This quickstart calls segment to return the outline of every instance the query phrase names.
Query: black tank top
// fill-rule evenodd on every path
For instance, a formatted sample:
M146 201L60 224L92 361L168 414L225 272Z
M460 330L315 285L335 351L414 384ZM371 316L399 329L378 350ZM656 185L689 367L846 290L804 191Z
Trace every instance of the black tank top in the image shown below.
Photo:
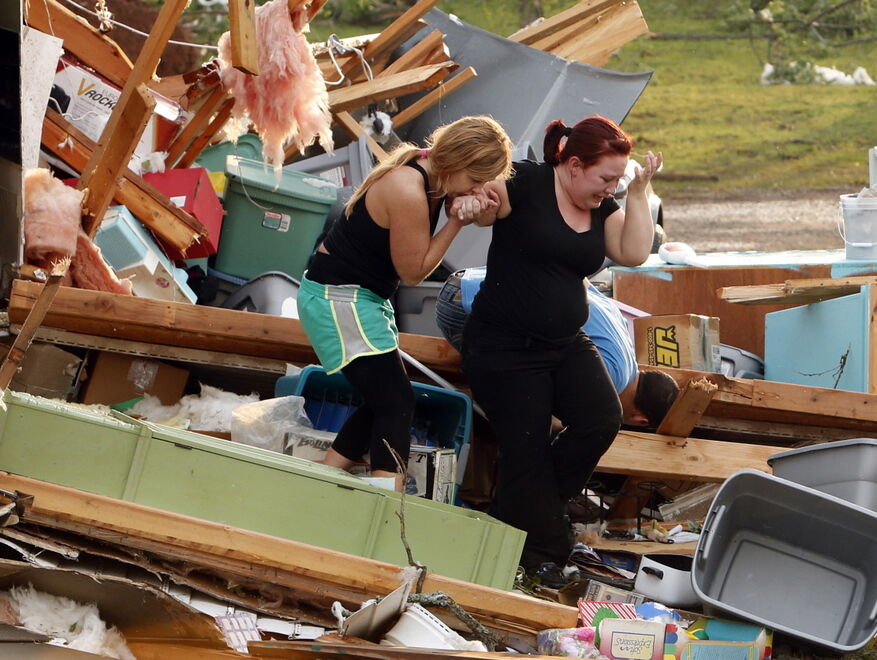
M389 240L389 230L378 225L370 216L365 203L366 193L356 203L349 217L342 212L334 221L323 243L329 254L317 251L313 256L307 272L308 279L318 283L332 285L355 284L368 289L383 298L390 298L398 287L400 280L392 261ZM405 164L421 172L424 182L424 189L429 199L429 179L425 170L413 160ZM440 203L430 217L430 234L435 233L442 204Z
M599 207L591 210L591 229L578 233L564 221L556 201L553 166L524 160L515 164L515 176L506 183L512 211L510 215L495 222L488 254L486 277L474 301L470 319L480 327L498 336L525 338L552 344L564 343L574 337L587 319L588 311L583 279L597 270L605 257L604 229L605 219L620 208L614 198L605 199Z

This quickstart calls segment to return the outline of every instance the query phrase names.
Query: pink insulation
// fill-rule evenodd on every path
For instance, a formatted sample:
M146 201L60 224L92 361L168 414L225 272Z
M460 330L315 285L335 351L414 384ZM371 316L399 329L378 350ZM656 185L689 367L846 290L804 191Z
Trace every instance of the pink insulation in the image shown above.
M251 120L263 143L263 157L277 169L283 164L285 143L292 142L301 152L318 137L321 145L328 152L332 152L331 118L325 81L302 30L307 24L307 10L303 6L290 15L287 0L272 0L256 9L256 28L260 74L256 76L242 73L231 66L231 46L229 33L223 33L218 42L221 81L235 99L232 117L240 123L247 118Z
M70 269L75 285L80 288L122 294L132 295L132 283L128 278L120 280L103 258L100 250L83 231L79 230L77 240L77 248L71 264Z
M75 254L77 237L81 220L82 192L66 185L54 177L47 168L27 169L24 178L24 208L25 258L27 262L42 266L48 266L50 262Z

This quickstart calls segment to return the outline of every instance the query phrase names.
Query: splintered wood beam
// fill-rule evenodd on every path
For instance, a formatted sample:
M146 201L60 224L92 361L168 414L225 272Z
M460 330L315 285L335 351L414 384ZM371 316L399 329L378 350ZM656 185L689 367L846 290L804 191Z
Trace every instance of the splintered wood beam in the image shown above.
M84 191L82 222L83 230L91 239L96 234L105 212L116 192L117 180L127 165L143 132L156 104L155 99L144 83L140 84L128 96L123 104L114 109L113 114L116 118L102 135L101 141L82 173L76 188Z
M207 230L197 219L171 202L166 196L129 169L124 169L118 179L114 197L117 202L124 205L142 222L164 241L182 252L201 236L207 236ZM96 149L95 143L55 111L48 108L42 127L41 145L49 152L55 155L76 171L82 171Z
M328 0L311 0L308 10L308 22L312 21L317 13L321 10Z
M258 48L255 19L256 6L254 0L228 0L228 8L232 65L235 69L253 75L259 75L259 67Z
M796 280L787 280L781 284L752 285L724 287L717 289L716 293L719 298L730 303L749 305L758 304L807 304L858 293L862 285L877 284L877 276L855 276L840 278L812 278Z
M364 55L366 60L373 61L384 55L388 55L410 35L410 30L424 15L437 6L440 0L419 0L364 47ZM354 53L342 67L342 72L346 75L350 75L355 68L360 65L359 57Z
M131 74L133 65L128 57L113 40L102 34L85 20L61 5L55 0L26 0L26 24L46 34L50 34L63 38L63 48L119 88L123 88Z
M552 53L563 58L596 66L604 66L613 52L639 36L648 33L648 27L638 3L634 0L630 0L611 8L602 14L590 20L589 25L576 38L553 49Z
M454 91L477 76L476 70L471 66L460 71L413 103L393 116L393 123L395 127L401 126L410 121Z
M572 7L509 36L509 40L528 45L532 45L536 41L547 37L556 32L581 21L588 17L597 15L624 0L583 0Z
M358 139L365 136L369 149L378 161L384 160L388 155L386 151L376 142L372 136L368 134L362 126L347 112L342 111L334 114L333 116L336 121L352 139Z
M319 642L307 641L264 641L248 643L248 654L253 658L296 660L325 660L332 657L338 657L344 660L513 660L520 657L519 653L446 650L397 646L387 646L374 644L352 643L340 639L336 641L325 641L321 639ZM527 654L527 660L556 660L557 656Z
M168 154L166 160L168 167L174 167L183 154L204 131L214 115L222 106L228 97L227 91L221 84L216 86L207 99L201 106L168 147Z
M338 594L347 604L378 596L384 596L401 585L405 569L391 564L178 514L7 473L0 473L0 489L33 496L32 502L21 515L24 521L104 540L221 570L239 578L303 589L302 596L314 599ZM507 630L526 630L534 633L547 628L568 628L576 625L577 609L556 603L429 573L423 585L424 592L443 591L476 618Z
M31 309L27 315L18 334L4 359L0 365L0 392L6 389L22 364L26 352L45 317L61 285L61 281L69 266L70 260L65 258L53 268L45 284L41 285L41 289Z
M694 429L709 405L718 388L715 384L704 378L690 380L682 389L658 427L657 433L679 437L687 437Z
M328 93L330 109L335 113L346 110L347 111L378 102L431 88L447 77L457 65L451 62L445 62L421 67L375 79L332 91Z
M207 127L198 136L192 143L179 160L177 166L181 168L187 168L191 166L204 149L223 126L229 118L233 109L235 101L233 98L226 98Z

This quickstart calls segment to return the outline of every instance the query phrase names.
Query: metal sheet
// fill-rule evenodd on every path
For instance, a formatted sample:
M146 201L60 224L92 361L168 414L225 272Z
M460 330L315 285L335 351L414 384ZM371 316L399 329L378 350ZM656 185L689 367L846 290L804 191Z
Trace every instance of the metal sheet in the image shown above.
M540 159L545 126L554 119L562 119L569 124L589 115L600 114L621 124L648 83L653 73L620 73L570 61L474 27L438 10L433 10L424 17L429 26L413 37L408 44L417 43L429 30L438 29L444 33L451 57L462 68L473 66L478 73L477 77L398 130L400 137L419 143L436 127L467 115L488 114L503 124L516 146L529 141ZM401 99L402 107L409 105L421 95Z

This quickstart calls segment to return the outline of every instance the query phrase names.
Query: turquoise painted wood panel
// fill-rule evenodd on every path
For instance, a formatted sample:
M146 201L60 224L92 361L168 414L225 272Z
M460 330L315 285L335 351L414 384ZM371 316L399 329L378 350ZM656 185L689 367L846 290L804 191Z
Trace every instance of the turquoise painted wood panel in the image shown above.
M868 375L869 353L868 335L870 286L863 286L860 293L765 314L765 378L769 380L804 385L862 392L869 391Z

